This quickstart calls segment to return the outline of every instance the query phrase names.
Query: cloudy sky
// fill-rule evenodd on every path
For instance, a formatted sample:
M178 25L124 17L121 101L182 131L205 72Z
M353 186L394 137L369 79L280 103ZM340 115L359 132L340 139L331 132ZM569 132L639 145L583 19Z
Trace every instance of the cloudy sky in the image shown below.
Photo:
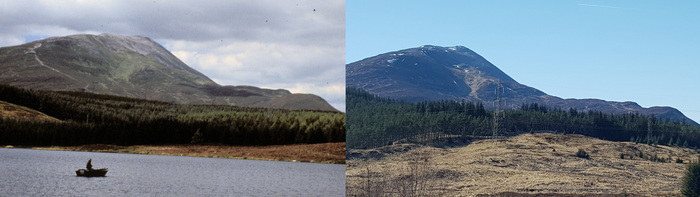
M279 1L273 0L177 1L105 0L85 1L81 0L67 1L18 1L0 0L0 46L11 46L49 37L77 34L95 34L106 33L147 36L160 43L187 64L222 85L251 85L266 88L287 89L294 93L311 93L321 96L337 109L345 112L345 0L296 0Z

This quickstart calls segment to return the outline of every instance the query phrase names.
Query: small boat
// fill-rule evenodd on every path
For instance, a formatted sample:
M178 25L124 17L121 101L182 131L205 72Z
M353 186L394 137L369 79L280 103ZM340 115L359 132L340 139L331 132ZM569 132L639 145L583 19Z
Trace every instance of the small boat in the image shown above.
M77 176L90 177L104 177L108 171L108 168L103 168L99 169L94 169L90 170L86 169L80 169L75 171L77 175Z

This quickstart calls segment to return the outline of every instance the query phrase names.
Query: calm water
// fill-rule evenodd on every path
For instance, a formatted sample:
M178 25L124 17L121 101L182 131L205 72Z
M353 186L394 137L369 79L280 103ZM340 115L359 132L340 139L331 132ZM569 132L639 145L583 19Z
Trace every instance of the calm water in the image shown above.
M245 160L149 155L37 150L0 148L0 196L345 196L345 165ZM77 177L74 171L84 167L90 157L94 168L110 168L107 177Z

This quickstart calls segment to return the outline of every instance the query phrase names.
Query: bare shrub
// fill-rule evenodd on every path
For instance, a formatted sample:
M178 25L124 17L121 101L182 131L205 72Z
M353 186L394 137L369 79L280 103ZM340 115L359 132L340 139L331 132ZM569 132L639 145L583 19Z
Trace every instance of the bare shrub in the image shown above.
M399 161L389 163L398 165L391 165L383 166L363 161L358 162L357 164L349 165L349 168L358 168L362 169L362 173L352 177L348 177L347 184L347 196L399 196L403 197L426 196L441 196L444 192L440 187L442 182L441 178L429 160L429 155L422 153L412 153L406 155Z
M435 187L438 181L433 174L435 172L429 163L427 155L417 153L408 156L406 164L399 169L400 175L392 180L391 188L394 194L401 196L413 197L414 196L437 196L434 191L437 191Z
M362 173L356 176L346 178L346 196L358 196L362 197L367 196L384 196L386 188L388 187L384 179L383 168L379 166L371 166L371 162L365 161L354 161L348 164L349 169L354 167L362 169Z

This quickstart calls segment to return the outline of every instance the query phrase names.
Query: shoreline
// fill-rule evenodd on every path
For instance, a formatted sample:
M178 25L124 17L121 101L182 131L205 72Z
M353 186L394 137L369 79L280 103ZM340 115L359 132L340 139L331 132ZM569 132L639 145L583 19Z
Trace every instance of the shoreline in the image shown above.
M44 150L71 151L99 152L112 153L144 154L159 155L181 156L240 159L298 162L322 163L333 164L345 164L345 142L337 142L335 143L305 144L280 145L256 146L206 145L176 144L166 145L139 145L123 146L104 144L94 144L75 146L51 146L47 147L41 146L2 146L5 148L20 148Z

